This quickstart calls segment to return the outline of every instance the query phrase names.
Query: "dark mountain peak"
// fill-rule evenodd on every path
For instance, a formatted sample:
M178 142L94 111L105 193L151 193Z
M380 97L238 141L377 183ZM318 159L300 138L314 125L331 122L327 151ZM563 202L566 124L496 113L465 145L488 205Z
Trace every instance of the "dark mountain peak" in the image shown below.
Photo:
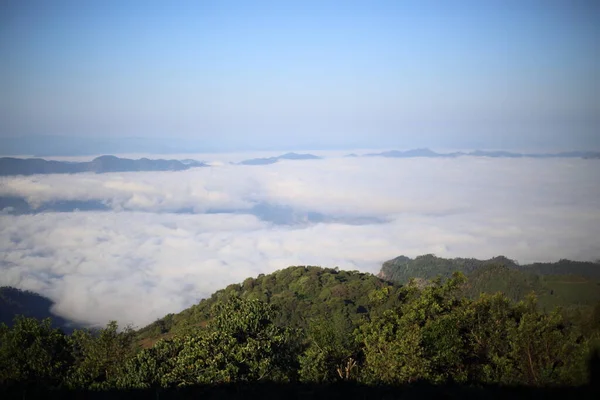
M427 253L429 254L425 254L417 256L414 260L439 260L443 259L434 255L435 254Z
M311 154L301 154L292 152L288 152L288 153L282 155L276 158L283 159L297 160L310 159L318 159L322 158Z
M514 260L508 258L502 255L500 255L492 258L486 261L486 263L491 264L500 264L508 266L518 266L518 263Z
M58 327L66 331L70 331L74 328L73 323L65 319L55 315L51 310L54 304L51 300L39 294L32 292L6 286L7 287L0 287L0 323L4 323L11 326L15 316L19 315L39 319L51 318L54 326Z
M417 148L419 149L414 149L403 152L407 155L422 156L439 156L439 154L427 148Z
M472 258L453 258L453 259L438 257L432 254L419 255L413 259L404 256L400 256L384 262L378 276L391 281L401 283L406 283L412 278L432 279L438 276L449 278L453 272L458 271L468 274L485 267L496 266L502 266L512 270L539 275L575 275L593 279L600 279L600 269L597 263L566 260L562 260L552 263L536 263L521 265L515 261L502 255L484 260Z
M432 157L430 158L439 157L451 157L455 156L455 153L449 154L443 154L437 153L430 149L426 148L419 148L403 151L395 150L385 151L380 153L376 153L366 154L366 156L376 156L394 158L402 158L425 157Z
M193 159L185 159L181 160L178 160L182 163L191 167L196 166L206 166L206 163L202 161L200 161Z
M113 155L101 155L103 156L99 156L93 159L92 162L106 162L120 160L120 158Z
M112 155L102 155L89 162L74 162L52 161L37 158L27 159L9 158L11 157L0 158L0 175L6 176L11 175L57 174L89 172L101 173L112 172L153 171L176 171L185 170L194 167L206 166L202 162L197 162L185 164L179 161L175 160L152 159L144 158L137 160L122 158Z
M308 160L321 159L321 157L310 154L302 154L291 152L275 157L250 159L242 161L238 164L243 165L266 165L273 164L283 159L288 160Z
M421 157L435 158L444 157L450 158L464 156L486 157L495 158L520 158L524 157L535 158L577 158L596 159L600 158L600 153L596 152L573 151L569 152L553 153L516 153L508 151L499 151L477 150L465 153L466 152L439 153L427 148L419 148L403 151L394 150L365 154L365 156L372 157L404 158Z
M402 255L386 262L407 262L412 261L412 259L406 256Z
M275 157L271 157L269 158L259 158L244 160L239 163L241 165L267 165L276 163L279 159Z

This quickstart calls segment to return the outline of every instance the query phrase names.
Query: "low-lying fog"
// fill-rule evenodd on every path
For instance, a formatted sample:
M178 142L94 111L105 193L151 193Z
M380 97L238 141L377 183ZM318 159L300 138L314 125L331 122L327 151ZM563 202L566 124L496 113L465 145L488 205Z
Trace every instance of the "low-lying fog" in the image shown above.
M592 260L600 258L600 161L577 159L503 159L468 157L445 159L326 158L321 160L285 161L263 166L232 165L220 156L204 158L215 166L176 172L141 172L102 174L48 175L0 178L0 283L38 292L56 301L55 313L94 326L112 320L142 326L170 312L177 312L228 284L292 265L317 265L377 273L382 262L401 254L413 256L431 252L439 256L488 258L500 254L524 262L565 259Z

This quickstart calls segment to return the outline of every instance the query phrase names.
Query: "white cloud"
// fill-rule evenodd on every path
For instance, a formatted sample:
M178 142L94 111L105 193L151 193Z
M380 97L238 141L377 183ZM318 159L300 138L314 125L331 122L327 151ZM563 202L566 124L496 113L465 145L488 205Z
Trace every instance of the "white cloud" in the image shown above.
M561 258L591 260L600 257L600 190L597 185L598 163L592 160L426 159L330 159L306 162L283 162L266 166L234 166L194 169L181 172L57 175L2 178L0 196L21 196L36 205L53 200L103 200L115 211L0 215L0 283L41 292L56 301L56 313L91 324L103 324L111 319L143 325L167 313L179 311L225 285L292 265L322 265L376 272L384 260L403 254L410 256L433 252L441 256L486 258L502 254L522 262L554 260ZM247 214L201 214L208 209L247 209L260 202L290 207L300 213L313 212L342 217L376 217L388 222L357 225L334 223L275 225ZM192 214L177 214L170 212L190 208L196 211Z

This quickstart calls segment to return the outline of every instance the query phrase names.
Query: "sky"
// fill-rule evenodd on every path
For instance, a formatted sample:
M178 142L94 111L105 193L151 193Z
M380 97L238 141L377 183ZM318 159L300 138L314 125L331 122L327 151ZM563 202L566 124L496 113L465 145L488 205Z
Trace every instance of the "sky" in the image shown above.
M593 1L330 1L125 1L5 0L0 5L0 140L8 149L0 153L18 152L14 139L25 145L52 142L54 137L73 138L81 146L94 146L99 137L113 141L113 152L132 151L131 146L120 149L117 144L133 138L161 143L180 143L180 149L232 151L271 149L392 148L423 147L565 150L600 149L600 3Z
M0 284L38 292L55 302L53 311L62 317L87 325L101 326L112 320L141 327L169 313L177 313L230 284L295 265L309 265L377 273L384 261L403 255L411 257L431 253L441 257L491 258L501 254L522 264L538 261L551 263L563 258L582 261L600 260L600 187L597 180L600 160L569 158L558 159L461 157L396 159L379 157L347 157L331 155L317 160L287 160L269 165L248 166L228 163L229 155L203 155L213 166L182 171L66 174L0 177ZM18 210L1 204L4 199L19 199L28 206Z

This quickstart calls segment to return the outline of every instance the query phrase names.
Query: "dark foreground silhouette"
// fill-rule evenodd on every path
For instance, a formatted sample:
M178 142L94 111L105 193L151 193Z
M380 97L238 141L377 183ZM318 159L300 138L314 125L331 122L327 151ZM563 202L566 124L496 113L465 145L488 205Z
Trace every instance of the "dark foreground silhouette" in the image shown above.
M468 399L599 399L600 391L591 385L577 388L538 388L526 387L482 386L478 387L453 385L439 386L424 384L416 384L408 386L369 386L352 383L341 383L324 385L308 384L288 384L262 383L242 384L238 383L209 386L198 386L167 390L160 389L91 391L46 390L34 387L24 388L3 388L2 399L39 399L43 398L70 399L262 399L329 399Z
M32 385L22 385L10 387L0 387L0 399L7 399L163 399L283 399L287 400L298 399L325 399L329 400L362 399L531 399L600 399L600 353L597 349L591 356L588 366L588 384L580 387L551 387L543 388L523 386L483 385L435 385L424 383L400 386L380 385L365 385L352 382L344 382L328 384L274 383L269 382L239 383L193 386L177 389L168 389L152 388L140 390L109 390L103 391L81 390L54 390Z

